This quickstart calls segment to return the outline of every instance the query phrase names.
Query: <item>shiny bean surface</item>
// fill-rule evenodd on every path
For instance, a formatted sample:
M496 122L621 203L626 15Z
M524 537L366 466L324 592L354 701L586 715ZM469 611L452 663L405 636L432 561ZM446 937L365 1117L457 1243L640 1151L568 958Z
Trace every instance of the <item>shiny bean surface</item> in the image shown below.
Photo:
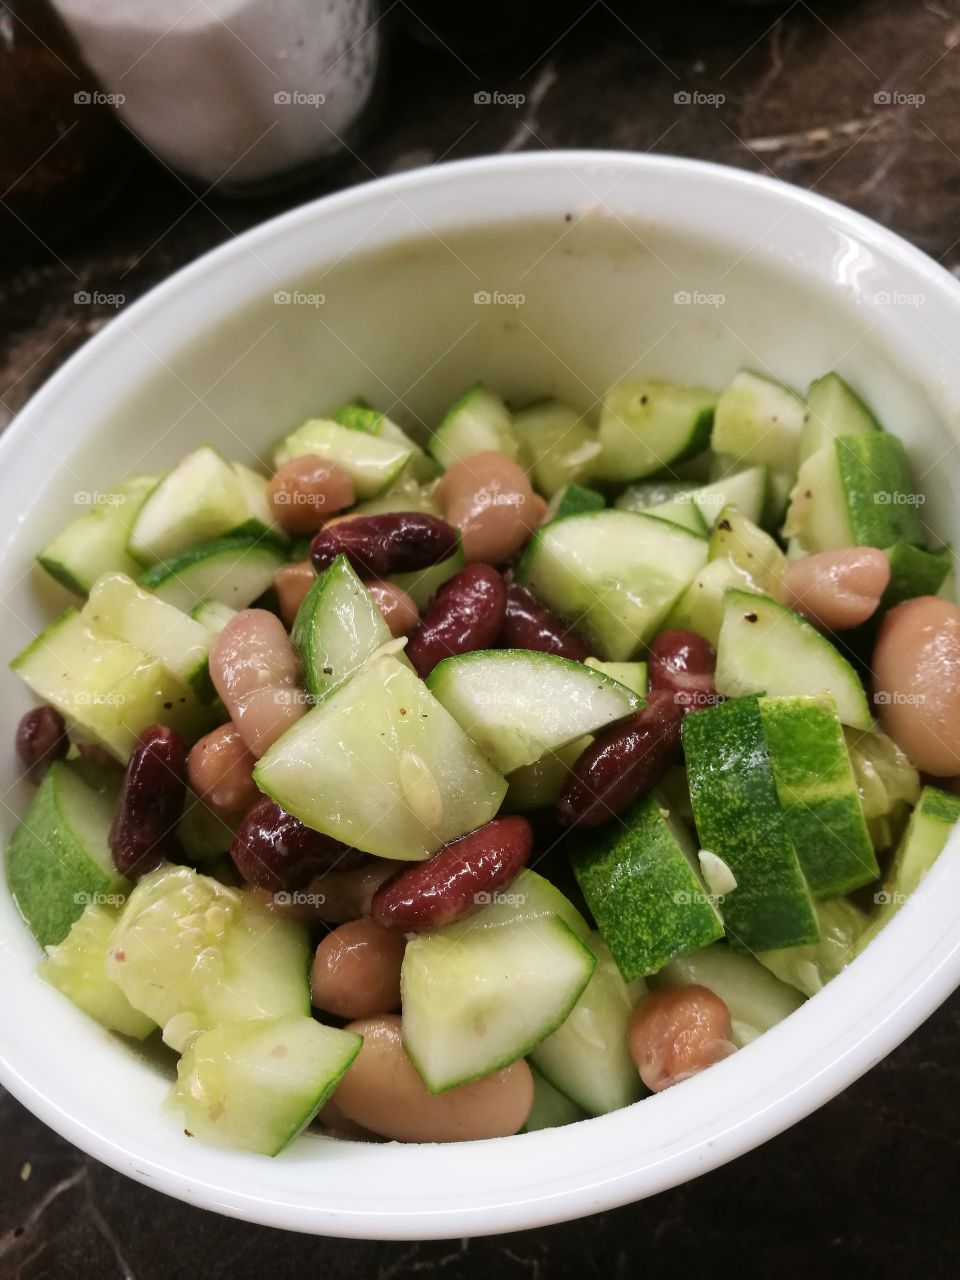
M314 533L335 513L353 505L355 497L352 477L344 468L316 455L302 455L284 464L270 480L267 490L267 495L275 520L288 532L301 535Z
M734 1052L735 1048L731 1041L731 1019L726 1004L710 990L702 986L690 985L660 989L643 997L634 1010L628 1027L628 1048L643 1082L652 1092L659 1092L695 1075Z
M65 721L61 713L47 704L28 710L20 719L15 734L15 748L26 775L32 782L39 782L53 760L65 756L69 745Z
M938 597L924 596L905 601L888 612L881 625L873 656L875 707L884 729L917 768L936 777L950 777L960 773L960 607Z
M506 591L502 578L490 565L471 565L443 584L427 609L420 626L406 647L406 655L420 676L424 679L441 660L447 657L492 646L502 628L506 604Z
M533 1102L533 1077L525 1061L518 1060L496 1074L431 1095L403 1048L400 1016L387 1015L351 1022L346 1029L363 1035L363 1046L335 1092L334 1101L339 1113L370 1131L393 1140L418 1143L460 1141L505 1136L515 1133L524 1125Z
M308 827L269 798L263 795L245 815L236 831L230 854L242 877L247 883L274 891L287 890L302 886L324 871L339 867L345 870L356 866L362 855L337 841Z
M137 878L156 868L163 861L179 861L181 856L176 836L177 826L181 816L186 792L187 770L185 745L179 735L167 726L154 725L145 729L130 756L125 770L117 807L109 834L109 844L118 872L131 878Z
M281 616L288 627L292 627L301 604L317 577L310 560L305 560L281 566L274 576L274 585L278 598Z
M649 684L651 690L665 690L672 693L685 712L715 705L718 699L714 681L716 664L716 652L706 639L695 632L683 629L669 629L659 634L651 645L648 658Z
M505 454L491 451L472 454L453 463L440 480L435 493L447 520L460 529L466 563L502 564L524 545L543 517L544 506L531 487L527 474L519 464Z
M512 582L507 587L505 619L500 636L500 643L506 648L520 648L547 653L577 661L584 661L590 654L590 649L572 628L545 606L526 588Z
M453 554L458 542L457 530L441 518L426 513L406 511L354 517L345 521L331 522L315 536L311 545L311 559L317 572L322 572L339 555L344 555L361 578L379 579L399 573L416 571L441 562Z
M372 900L372 917L384 929L415 931L437 928L464 918L491 901L495 893L506 888L515 878L529 858L533 843L533 829L525 817L509 816L496 819L444 846L429 860L409 864L379 888Z
M394 583L383 581L369 581L365 585L383 615L394 638L410 634L419 623L419 612L412 598L400 587Z
M299 664L288 635L277 616L263 609L246 609L232 618L214 640L209 657L209 669L214 686L252 755L258 759L307 709L306 700L299 686Z
M355 1019L393 1012L400 1008L400 977L405 941L402 934L382 929L369 918L360 918L341 925L328 934L318 945L311 970L311 992L314 1007L340 1017Z
M188 754L188 777L191 788L215 814L228 821L246 812L256 801L260 794L252 776L255 760L248 750L237 727L231 722L217 728L197 741Z
M781 578L780 593L782 602L824 630L840 631L858 626L874 614L890 580L890 563L883 551L868 547L853 547L840 550L826 551L789 562Z
M561 825L592 827L605 822L639 795L653 787L676 755L680 745L680 726L684 708L668 690L649 693L646 707L630 719L599 734L577 760L559 798L556 813Z

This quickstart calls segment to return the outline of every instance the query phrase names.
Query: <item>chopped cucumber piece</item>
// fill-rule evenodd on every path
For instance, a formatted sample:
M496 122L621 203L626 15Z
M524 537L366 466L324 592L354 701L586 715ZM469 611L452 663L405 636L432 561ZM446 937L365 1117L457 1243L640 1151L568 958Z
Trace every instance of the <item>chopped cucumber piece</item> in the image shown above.
M551 807L556 803L576 761L593 739L590 735L585 735L555 752L549 752L533 763L515 770L508 778L508 790L504 802L505 811L516 813Z
M866 825L842 729L831 696L812 697L760 697L759 704L763 727L781 809L808 885L816 898L833 898L876 879L879 869Z
M584 942L589 938L590 928L583 916L570 900L551 881L525 867L512 882L508 891L494 894L493 899L479 911L459 923L445 928L446 936L453 938L458 931L464 934L480 929L493 929L505 924L521 924L556 916Z
M803 399L785 385L745 370L738 373L720 396L716 406L711 442L712 449L719 453L729 455L740 461L795 471L798 464L799 442L805 419L806 407Z
M527 1119L520 1133L529 1133L562 1126L587 1118L583 1111L550 1084L548 1080L535 1069L531 1068L534 1084L534 1101Z
M563 1023L585 989L596 963L594 954L558 916L550 915L466 930L454 926L417 935L407 943L401 971L404 1047L430 1091L435 1093L493 1073L526 1054Z
M885 548L900 541L920 545L924 539L916 495L903 445L896 437L879 431L839 437L827 442L801 465L783 533L788 537L797 537L804 549L810 553L859 545Z
M141 588L127 576L119 573L103 574L93 586L80 615L91 629L132 645L160 663L192 688L206 701L215 697L209 673L208 656L213 634L201 623Z
M502 774L531 763L583 736L629 716L640 707L640 699L620 683L579 662L527 649L479 650L442 660L427 679L427 687L487 756Z
M724 861L736 878L736 888L723 896L722 911L727 934L735 945L757 951L817 942L819 935L812 899L786 825L766 744L759 698L743 697L686 715L683 727L683 742L692 807L701 844Z
M636 801L620 820L583 833L571 857L574 873L589 907L625 981L630 982L660 969L670 958L701 947L723 936L723 925L713 899L706 891L697 865L693 843L682 823L662 806L660 797L649 793Z
M221 536L236 528L250 517L246 491L235 469L212 447L205 445L186 457L158 483L143 503L131 529L128 548L135 560L147 565L170 559L196 544Z
M724 1001L731 1015L733 1043L740 1049L794 1012L804 1002L801 994L791 986L779 980L753 957L719 944L673 961L649 981L651 986L656 988L694 984L705 986Z
M392 636L383 615L345 557L339 555L311 586L298 611L290 636L300 660L302 674L308 693L318 701L339 687L378 649L391 640Z
M735 507L730 506L721 511L710 540L709 555L710 562L724 557L742 573L752 589L767 595L775 596L779 590L780 580L786 567L786 557L774 539Z
M817 904L817 915L821 938L817 944L758 953L757 959L778 978L807 996L814 995L856 956L856 944L869 923L866 915L850 902L840 898Z
M246 509L246 517L240 527L258 533L268 531L275 537L283 541L287 536L276 520L267 495L268 481L265 476L242 463L236 462L231 464L239 482Z
M706 485L691 491L690 499L697 507L708 529L711 529L726 508L735 507L747 519L755 523L760 523L766 500L768 481L767 468L755 466L726 475Z
M373 434L377 433L384 419L384 415L371 407L368 403L361 398L340 405L329 414L329 420L351 429L363 431Z
M131 1004L163 1028L165 1042L180 1052L192 1034L227 1021L310 1014L310 1001L307 974L310 952L306 930L294 921L276 916L249 891L231 888L188 867L166 865L144 877L129 896L115 930L106 960L106 976L119 985Z
M598 671L625 686L642 699L646 697L648 686L648 667L646 662L604 662L596 658L588 657L585 665Z
M185 798L183 810L177 829L177 837L186 856L192 862L209 863L228 853L234 839L234 829L210 809L193 791L188 791Z
M824 693L833 694L842 723L865 730L872 726L872 718L863 687L853 667L826 638L804 619L775 600L732 589L724 597L724 616L717 646L716 689L729 698L751 693L766 693L773 696L811 696Z
M591 1116L605 1114L638 1101L644 1091L638 1072L627 1046L628 1025L635 1003L646 990L642 982L627 986L599 933L592 933L587 943L597 958L597 964L587 986L565 1021L533 1050L531 1061L550 1083Z
M572 485L579 489L578 482L589 479L595 461L601 449L596 433L584 416L571 406L556 400L544 400L521 409L514 417L513 426L520 443L520 456L529 473L535 489L550 499Z
M845 729L845 737L863 811L874 848L878 850L888 849L896 843L907 821L910 811L919 799L921 789L918 771L895 743L875 726L869 733Z
M360 669L354 677L291 727L258 762L254 775L259 787L306 824L365 852L400 860L424 859L450 840L493 819L506 791L506 783L407 665L390 656L380 656Z
M695 456L708 447L717 394L702 387L679 386L661 381L638 380L616 384L605 394L600 415L599 436L602 451L595 464L595 473L608 481L627 482L650 475L670 465Z
M806 398L807 412L803 431L801 435L799 456L802 463L829 442L839 437L881 430L880 424L866 404L838 374L831 372L816 380L809 387Z
M235 534L196 546L164 563L153 566L140 577L140 584L168 603L188 613L200 602L213 601L240 610L249 606L272 585L274 574L287 560L286 549L270 536L257 537L246 534Z
M630 485L619 495L614 504L616 509L636 512L647 511L651 508L672 503L676 499L690 494L694 487L687 481L664 480L655 478L638 482Z
M128 554L127 545L131 527L145 499L157 484L159 477L152 475L134 475L104 495L83 495L97 498L88 510L58 535L37 558L40 565L69 590L84 596L102 573L114 570L136 576L141 566Z
M214 635L218 634L236 614L237 610L217 601L211 601L203 600L193 608L190 616Z
M456 461L477 452L503 452L515 459L519 452L519 444L514 432L511 414L501 398L482 384L477 382L450 409L432 435L428 444L428 451L445 470Z
M275 451L275 464L278 468L294 458L305 455L315 455L336 463L351 475L358 500L372 498L386 489L398 478L413 456L413 448L323 419L312 419L288 436Z
M90 901L61 943L47 946L46 955L38 967L39 976L58 990L80 1009L108 1029L141 1040L157 1028L154 1022L131 1005L119 987L105 975L105 964L107 952L120 913L119 907Z
M440 475L440 467L404 430L384 414L374 410L361 401L355 401L341 406L330 415L331 420L345 427L366 432L411 451L411 456L405 471L415 482L426 483Z
M11 838L7 861L7 883L21 913L32 933L43 946L60 943L88 905L100 896L122 895L128 883L116 870L107 840L117 801L117 789L100 792L85 782L67 763L55 762L45 775L25 815Z
M130 644L94 633L76 610L69 610L48 626L10 665L38 697L60 710L74 734L100 744L124 764L144 728L157 722L174 728L190 743L212 726L211 712L182 681L154 659Z
M609 510L592 514L571 517L540 527L529 543L517 571L518 580L586 636L597 655L605 660L628 661L654 634L672 606L706 562L707 541L676 526L639 513Z
M691 491L675 495L673 499L647 508L644 514L670 522L701 536L708 532L708 528L696 504L692 500Z
M905 542L900 542L886 550L891 572L889 583L882 597L877 613L881 616L899 603L916 596L942 594L953 569L953 559L951 549L945 546L933 551L927 551Z
M362 515L371 515L410 511L442 516L442 511L433 494L432 488L418 483L409 477L402 476L400 480L383 493L353 508L351 514Z
M665 622L665 627L689 629L703 636L715 647L718 642L724 614L724 604L727 591L734 589L751 592L751 583L742 572L727 558L711 560L697 575L670 612Z
M438 564L423 569L395 575L388 579L404 590L411 597L420 612L424 610L442 585L466 567L462 547L458 546L453 554Z
M189 1134L204 1141L270 1156L277 1155L301 1132L323 1106L360 1050L362 1036L323 1025L309 1017L288 1016L264 1020L231 1022L202 1032L188 1045L178 1065L178 1079L168 1105L183 1112Z
M603 495L595 490L571 482L557 491L548 503L547 519L561 519L567 516L583 514L604 509L606 503Z

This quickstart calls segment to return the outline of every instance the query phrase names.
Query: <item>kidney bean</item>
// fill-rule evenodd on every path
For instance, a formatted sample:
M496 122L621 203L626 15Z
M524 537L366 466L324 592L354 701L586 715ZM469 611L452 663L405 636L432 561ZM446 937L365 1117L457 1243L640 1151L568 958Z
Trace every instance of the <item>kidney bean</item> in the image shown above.
M726 1004L707 987L692 984L658 990L643 997L634 1009L628 1028L628 1048L644 1084L653 1092L659 1092L689 1078L735 1052L731 1039L731 1018Z
M881 624L873 656L875 706L884 729L917 768L935 777L949 777L960 773L960 607L938 597L926 596L907 600L889 611Z
M168 726L154 725L145 729L128 760L108 840L115 864L120 873L135 879L156 868L163 860L180 861L180 852L176 837L176 829L182 812L186 789L187 770L185 745L179 735Z
M288 532L302 535L316 532L331 515L353 505L355 498L352 476L344 468L317 455L304 455L295 458L283 465L272 478L267 488L267 496L274 518Z
M860 625L875 613L890 578L890 565L886 555L880 550L870 547L852 547L847 549L826 551L789 562L780 580L780 599L787 605L824 630L839 631Z
M313 1006L340 1017L355 1019L393 1012L401 1007L400 976L406 941L401 934L382 929L369 918L361 918L340 925L325 937L317 948L311 971L311 990Z
M315 536L311 545L311 561L318 572L324 570L339 555L344 555L362 578L382 578L398 573L415 571L437 564L452 555L458 543L458 532L444 520L427 513L405 511L356 517L328 525Z
M707 640L695 632L683 629L668 629L657 636L649 651L649 682L651 690L664 690L670 692L685 712L716 704L719 699L715 686L716 653Z
M306 699L299 687L299 663L287 633L277 616L263 609L246 609L232 618L214 640L209 655L211 680L251 754L258 758L306 711Z
M406 655L420 676L424 679L441 660L449 656L491 647L502 627L505 613L506 593L501 577L491 566L478 564L466 568L443 584L427 609L420 626L406 647Z
M496 819L444 846L429 860L408 864L377 890L372 901L372 918L382 928L409 931L429 930L463 919L491 900L492 895L512 882L529 858L533 842L533 829L525 817L509 816Z
M413 600L402 588L391 582L369 581L365 585L384 617L394 638L410 634L419 623L419 612Z
M533 1102L533 1078L527 1063L521 1059L490 1076L431 1095L403 1047L400 1016L389 1014L350 1023L346 1029L363 1036L363 1046L336 1089L334 1100L339 1113L368 1130L390 1139L407 1142L444 1142L492 1138L516 1133L525 1123Z
M278 598L281 616L288 627L292 627L301 604L317 577L310 560L304 560L282 566L274 575L274 585Z
M69 745L65 721L61 713L51 706L45 704L28 711L20 718L15 735L15 748L27 778L38 783L51 763L66 754Z
M517 462L501 452L487 451L473 454L458 460L451 465L437 484L436 496L448 521L460 529L466 563L484 562L500 565L522 547L540 522L544 508L531 486L527 474Z
M590 649L577 633L538 600L530 591L512 581L507 588L506 611L504 623L498 641L503 647L527 649L547 653L577 661L584 661L590 654Z
M251 775L256 760L248 751L237 727L231 722L219 727L198 740L190 750L187 762L189 783L192 789L214 813L228 821L243 813L255 803L260 793Z
M263 796L249 810L237 828L230 852L240 874L248 883L274 891L300 887L320 873L338 866L347 869L357 865L357 859L365 856L334 839L312 829L284 810L269 797Z
M601 824L655 784L676 755L680 742L680 725L684 708L668 690L649 693L646 707L624 723L612 727L599 734L575 762L557 803L556 816L561 825L591 827Z

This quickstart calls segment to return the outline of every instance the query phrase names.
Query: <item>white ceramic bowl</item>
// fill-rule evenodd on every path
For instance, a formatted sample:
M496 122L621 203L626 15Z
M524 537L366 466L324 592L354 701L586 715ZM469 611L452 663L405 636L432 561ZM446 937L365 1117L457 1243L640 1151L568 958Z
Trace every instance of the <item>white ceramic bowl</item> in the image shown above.
M460 389L481 376L513 398L555 392L588 407L606 385L633 371L720 386L744 363L799 385L835 366L867 392L887 425L906 439L928 501L924 514L939 535L960 543L956 433L960 372L952 347L960 322L960 285L924 255L882 228L817 196L738 171L683 160L587 152L474 160L394 177L299 208L211 253L123 311L44 387L0 441L2 645L8 659L39 630L55 602L30 570L33 553L75 513L74 494L103 489L125 469L168 464L204 439L248 460L300 420L354 393L429 423ZM763 1142L829 1099L905 1038L960 983L960 840L954 839L918 895L861 958L801 1010L753 1045L683 1086L619 1112L563 1129L485 1142L445 1146L366 1145L306 1136L275 1161L208 1148L184 1137L180 1123L160 1109L168 1081L34 977L38 952L5 892L0 895L0 987L5 997L2 1080L40 1118L80 1147L126 1174L192 1203L257 1222L328 1235L398 1238L452 1237L530 1227L617 1206L690 1179ZM29 700L11 675L0 684L8 740L2 749L3 826L7 835L27 796L16 780L8 735ZM519 300L474 301L483 294L524 294Z

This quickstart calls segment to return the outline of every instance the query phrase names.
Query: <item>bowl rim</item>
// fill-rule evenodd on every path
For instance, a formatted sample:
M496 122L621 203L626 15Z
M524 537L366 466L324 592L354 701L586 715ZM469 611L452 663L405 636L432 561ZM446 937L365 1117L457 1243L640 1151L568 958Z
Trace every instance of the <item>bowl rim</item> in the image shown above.
M451 1191L423 1207L417 1196L398 1193L397 1208L320 1204L269 1188L269 1167L260 1158L188 1148L180 1159L157 1159L90 1127L30 1079L29 1065L12 1061L0 1045L0 1081L38 1118L84 1151L117 1170L180 1199L255 1223L335 1236L382 1239L449 1238L541 1226L619 1206L699 1176L774 1136L841 1091L904 1039L960 984L960 922L953 921L939 887L953 871L943 856L929 874L924 902L908 902L868 950L817 996L747 1049L675 1092L643 1100L643 1117L665 1136L654 1157L638 1165L624 1139L631 1127L628 1109L562 1129L450 1147L350 1144L379 1152L378 1160L412 1183L428 1166ZM685 174L749 197L755 192L812 212L916 278L920 276L960 315L960 282L915 246L869 219L829 199L766 176L707 161L615 151L571 150L473 158L396 174L324 196L268 220L208 252L158 284L85 343L35 393L0 437L0 468L11 461L31 427L72 381L109 355L126 327L156 314L240 254L330 214L418 185L441 186L469 178L495 179L549 170L605 167L647 172L651 176ZM522 1143L547 1168L562 1171L525 1188L460 1192L456 1178L473 1162L495 1172L499 1152L509 1150L522 1163ZM822 1039L814 1073L803 1074L812 1056L805 1042L829 1012L839 1016L832 1045ZM730 1110L718 1115L713 1095L723 1080L731 1092ZM570 1175L562 1165L571 1152L583 1153L584 1163ZM960 850L960 836L954 834L948 848ZM480 220L494 225L503 219L492 215ZM304 1163L282 1157L275 1165ZM734 1074L746 1060L743 1081Z

